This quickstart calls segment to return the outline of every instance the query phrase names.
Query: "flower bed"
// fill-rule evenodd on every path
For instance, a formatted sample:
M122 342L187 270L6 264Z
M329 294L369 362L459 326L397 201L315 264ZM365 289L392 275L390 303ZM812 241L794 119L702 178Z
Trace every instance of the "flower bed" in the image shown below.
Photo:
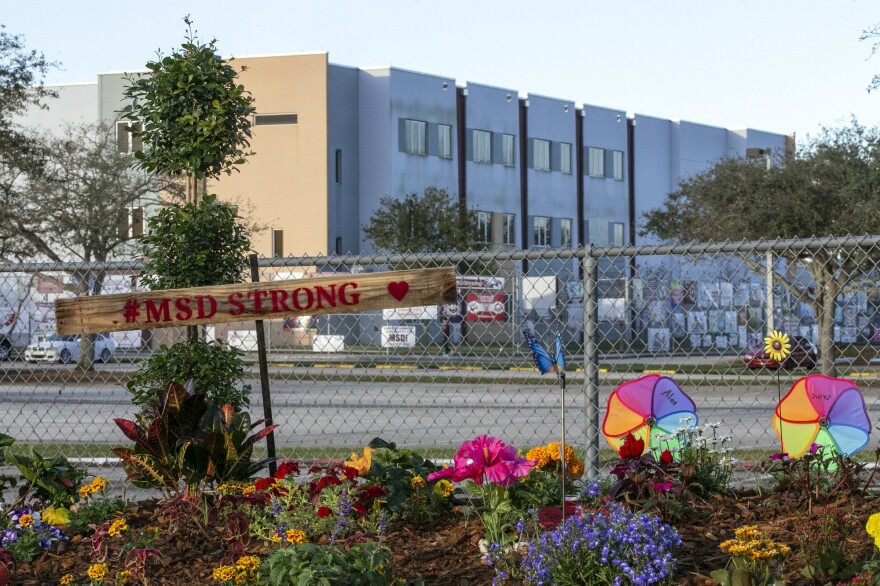
M868 584L877 573L874 558L880 538L880 501L863 490L870 479L863 466L818 447L796 461L781 454L766 463L776 479L756 491L733 491L724 483L711 485L706 479L727 478L715 468L727 466L726 455L713 452L698 438L714 428L683 431L675 450L646 451L636 438L627 438L608 478L587 483L574 452L556 443L520 451L486 435L465 443L449 467L443 468L415 453L378 439L350 460L308 467L300 462L280 462L275 475L182 491L159 500L132 504L107 495L107 483L54 460L55 470L34 458L20 466L26 478L21 498L6 507L0 553L0 584L295 584L400 584L778 584ZM562 512L561 471L572 495ZM481 540L489 540L484 554L479 547Z

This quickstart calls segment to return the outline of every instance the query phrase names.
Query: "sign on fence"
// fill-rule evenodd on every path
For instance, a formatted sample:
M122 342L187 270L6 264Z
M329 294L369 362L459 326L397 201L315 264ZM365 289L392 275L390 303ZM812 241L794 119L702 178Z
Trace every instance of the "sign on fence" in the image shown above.
M332 277L251 283L55 300L55 309L58 334L91 333L236 322L254 319L270 319L292 316L358 312L377 309L433 305L454 302L456 298L455 268L448 267L379 273L336 275Z
M416 344L416 326L383 326L381 329L381 346L387 348L414 348Z

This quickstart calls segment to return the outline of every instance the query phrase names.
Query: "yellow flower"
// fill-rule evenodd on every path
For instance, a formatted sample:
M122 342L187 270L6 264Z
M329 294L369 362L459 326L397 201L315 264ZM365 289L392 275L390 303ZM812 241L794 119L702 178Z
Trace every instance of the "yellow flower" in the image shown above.
M256 570L260 565L260 559L256 556L243 556L237 561L236 565L238 568L242 568L250 570Z
M120 534L127 529L127 524L125 518L120 518L122 519L117 519L112 522L108 530L108 535L112 537Z
M364 457L359 457L356 453L352 453L349 460L344 462L344 465L353 468L358 471L358 475L363 477L369 472L371 465L371 457L373 450L367 447L363 449Z
M764 350L771 359L781 363L787 358L791 350L791 346L788 335L779 331L773 330L768 337L764 338L765 346Z
M231 580L235 577L236 573L236 568L233 566L222 566L215 569L212 575L213 579L217 581L223 582Z
M124 583L129 582L131 578L131 571L127 570L122 570L124 571L119 572L117 576L119 582Z
M29 514L24 514L19 517L18 521L18 525L23 528L33 525L34 521L33 515Z
M251 494L255 492L255 487L251 485L248 485L242 489L242 495L247 495Z
M90 485L87 485L80 487L79 492L81 499L87 499L91 493L90 490Z
M108 568L106 563L97 563L92 565L87 569L87 574L90 579L94 581L102 581L107 574Z
M535 467L539 469L544 469L550 464L551 458L547 451L542 445L531 449L526 453L526 459L531 460L536 462Z
M414 476L411 480L411 487L415 489L422 489L426 487L426 482L424 478L420 476Z
M297 544L304 543L306 539L306 534L302 530L296 529L291 529L286 531L285 538L287 542L293 544Z
M876 513L870 516L866 524L866 530L869 535L874 538L875 546L880 548L880 513Z
M69 573L67 574L66 574L61 577L59 582L60 586L66 586L72 584L73 580L73 575Z
M241 569L236 573L234 580L235 584L239 585L244 584L247 580L247 570Z
M450 481L445 479L440 479L434 486L433 490L435 494L443 498L449 497L454 491L454 486Z
M271 541L277 543L282 541L282 540L281 536L277 533L274 533L270 538Z
M573 476L578 477L582 476L584 472L584 464L576 459L568 465L568 469L569 473Z

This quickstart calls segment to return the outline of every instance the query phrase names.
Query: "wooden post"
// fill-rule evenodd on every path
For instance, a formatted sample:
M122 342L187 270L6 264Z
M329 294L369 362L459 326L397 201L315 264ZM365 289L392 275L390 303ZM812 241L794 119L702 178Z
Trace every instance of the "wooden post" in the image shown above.
M265 338L264 323L262 319L255 320L258 352L258 359L265 424L268 428L273 425L272 410L269 385L266 342ZM276 469L276 456L274 430L266 436L267 454L270 459L269 468L270 475L274 476ZM249 258L252 282L259 282L260 278L258 260L257 255L252 253Z

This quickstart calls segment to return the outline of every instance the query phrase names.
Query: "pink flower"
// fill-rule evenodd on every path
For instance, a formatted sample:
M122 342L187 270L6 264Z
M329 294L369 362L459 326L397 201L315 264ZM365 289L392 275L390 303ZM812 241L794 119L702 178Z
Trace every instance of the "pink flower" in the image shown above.
M774 460L781 460L784 462L786 462L790 460L789 455L787 452L779 452L781 453L776 453L770 456L769 455L769 459Z
M814 454L819 450L820 446L816 443L812 443L809 449L809 454Z
M674 485L670 482L663 483L651 483L651 487L659 492L667 492L671 490Z
M528 474L535 462L517 456L514 448L505 444L501 439L490 436L482 435L473 440L465 441L453 459L454 466L431 474L426 478L430 481L445 478L455 482L470 479L482 486L484 477L490 482L505 486L512 484L519 478Z

